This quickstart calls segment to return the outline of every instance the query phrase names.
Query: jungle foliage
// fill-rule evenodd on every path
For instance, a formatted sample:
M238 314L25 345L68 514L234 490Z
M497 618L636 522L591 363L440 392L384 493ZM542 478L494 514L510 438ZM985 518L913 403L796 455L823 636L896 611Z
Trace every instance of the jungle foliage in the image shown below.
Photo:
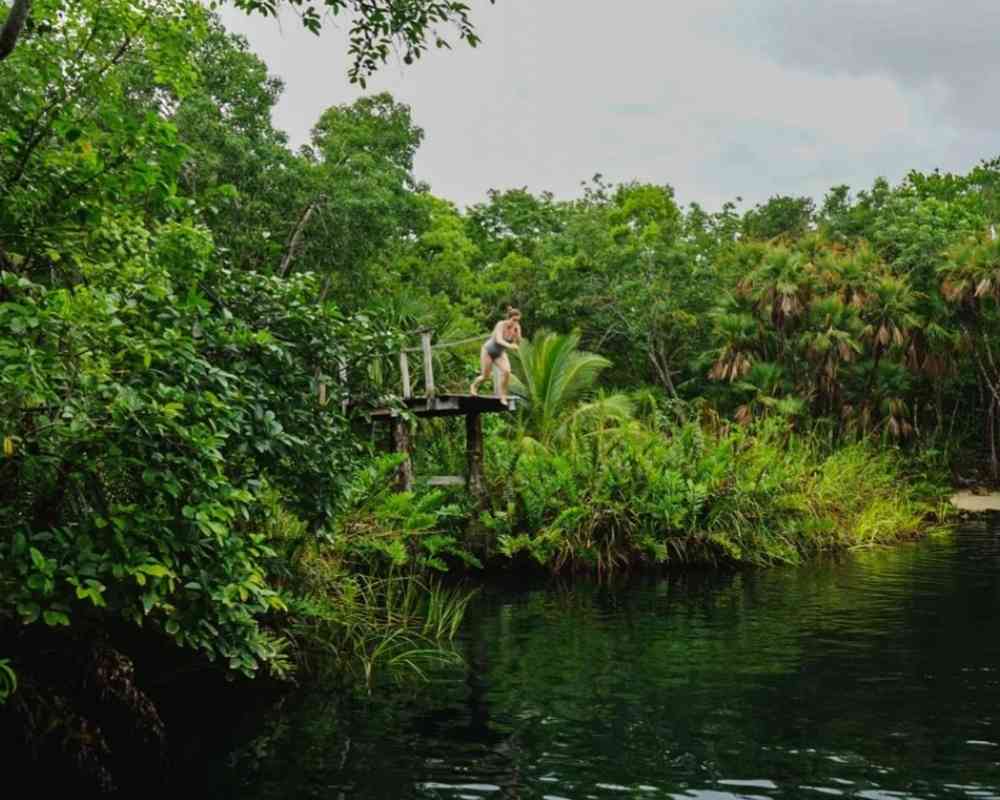
M934 515L949 461L972 441L1000 474L1000 316L1000 161L986 161L966 175L911 173L896 187L882 180L855 194L835 186L818 206L807 198L778 197L747 211L681 206L670 186L592 178L575 200L508 188L463 211L415 179L412 162L424 136L409 108L383 93L323 111L306 146L295 152L270 118L282 88L253 53L200 4L184 0L33 0L27 17L0 63L0 627L0 696L37 748L82 753L78 766L102 783L115 732L98 728L73 698L96 682L157 742L163 725L137 681L133 660L149 647L211 659L237 674L284 677L332 663L369 686L381 666L420 672L424 658L444 658L468 597L430 576L527 555L546 567L616 568L630 562L791 562L817 550L890 541L915 534ZM507 304L522 308L527 338L514 365L524 414L486 421L491 508L474 508L460 492L391 490L398 457L379 455L380 443L342 400L394 402L404 333L431 327L440 342L484 335ZM419 57L442 24L457 23L459 39L476 44L465 3L326 2L352 20L352 75L360 81L400 43L405 60ZM419 471L461 472L461 438L442 421L418 425ZM464 389L478 369L478 345L435 353L440 386ZM472 550L470 531L491 531L490 547ZM273 3L240 2L245 10L274 14ZM58 668L38 654L72 653Z

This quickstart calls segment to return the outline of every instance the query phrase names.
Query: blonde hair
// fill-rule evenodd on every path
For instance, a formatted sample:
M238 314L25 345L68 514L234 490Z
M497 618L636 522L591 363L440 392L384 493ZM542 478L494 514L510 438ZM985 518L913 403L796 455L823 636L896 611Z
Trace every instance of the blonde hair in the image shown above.
M507 306L506 311L507 318L511 319L515 317L520 318L521 314L520 310L511 306Z

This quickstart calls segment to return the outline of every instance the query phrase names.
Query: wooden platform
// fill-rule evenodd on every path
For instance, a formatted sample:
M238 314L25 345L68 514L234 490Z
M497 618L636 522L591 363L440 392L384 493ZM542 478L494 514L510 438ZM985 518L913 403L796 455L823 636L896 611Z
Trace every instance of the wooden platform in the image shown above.
M433 345L431 331L422 330L420 348L405 348L398 353L401 384L400 400L388 398L371 402L353 402L349 399L342 400L344 413L353 412L374 422L386 423L392 438L390 447L403 456L397 469L396 484L398 489L409 492L414 487L415 479L412 455L414 433L419 432L420 427L411 425L412 416L424 418L461 416L465 418L466 446L466 474L459 476L428 476L424 479L430 486L443 487L465 486L477 506L482 510L488 509L490 504L484 473L484 444L482 414L515 412L523 399L512 395L504 405L495 393L479 395L440 392L435 388L433 349L456 345L462 342ZM419 354L424 380L421 394L415 393L410 374L410 353ZM469 525L475 532L472 538L474 551L484 553L488 532L475 515ZM346 365L340 365L341 384L349 386ZM494 390L500 385L500 372L494 367L492 378ZM326 387L321 383L319 391L321 405L325 405ZM401 413L401 407L410 413Z
M505 413L516 410L520 398L511 395L506 406L501 403L499 398L491 395L444 394L431 397L412 397L403 401L403 405L416 417L448 417L487 413ZM397 409L388 407L365 408L357 405L356 409L368 414L372 419L387 420L398 416Z

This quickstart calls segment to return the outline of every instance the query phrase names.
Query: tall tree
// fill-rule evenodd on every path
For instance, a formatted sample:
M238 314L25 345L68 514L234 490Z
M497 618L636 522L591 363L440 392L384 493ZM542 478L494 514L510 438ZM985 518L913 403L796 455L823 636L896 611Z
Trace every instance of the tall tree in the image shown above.
M309 196L304 200L299 219L304 219L311 206L315 209L308 219L308 234L302 247L301 263L304 268L324 273L330 295L352 304L374 287L375 277L369 270L371 260L392 238L415 230L425 209L415 202L415 192L420 188L412 173L414 155L423 137L423 131L413 123L410 108L396 101L387 93L363 97L351 104L331 107L323 113L313 130L310 157Z

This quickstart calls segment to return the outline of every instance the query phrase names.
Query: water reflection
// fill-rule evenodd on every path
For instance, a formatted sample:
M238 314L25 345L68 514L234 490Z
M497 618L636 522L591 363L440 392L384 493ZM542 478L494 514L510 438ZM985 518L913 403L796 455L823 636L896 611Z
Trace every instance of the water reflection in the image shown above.
M601 587L579 582L524 591L488 590L470 611L461 642L468 668L440 671L428 687L379 693L371 700L315 691L273 715L210 776L210 796L251 798L822 798L1000 798L1000 642L995 625L1000 606L1000 532L983 523L950 537L899 548L857 553L812 566L726 575L688 574Z

